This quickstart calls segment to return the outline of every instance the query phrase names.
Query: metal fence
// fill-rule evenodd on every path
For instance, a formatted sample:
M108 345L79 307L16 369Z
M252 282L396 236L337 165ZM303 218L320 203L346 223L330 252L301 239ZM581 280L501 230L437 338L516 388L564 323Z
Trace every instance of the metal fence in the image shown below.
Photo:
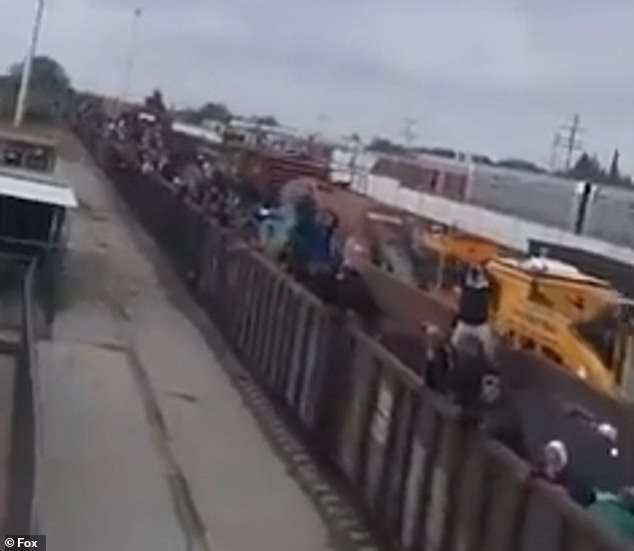
M31 519L35 471L35 417L33 383L37 367L36 341L34 315L36 276L36 260L29 263L15 262L21 266L22 278L20 291L21 299L20 339L15 350L4 352L15 354L16 364L14 379L10 444L10 452L8 470L9 484L6 499L6 515L3 528L5 533L16 533L27 534L31 533Z
M6 275L4 291L11 300L0 301L4 311L0 317L0 330L17 329L17 339L10 338L11 330L0 342L2 353L15 357L15 363L11 410L11 429L8 435L10 450L8 469L8 485L6 499L6 513L3 527L4 533L37 534L38 530L34 516L36 495L36 477L40 455L38 436L40 410L38 384L40 377L37 349L37 340L45 329L46 316L53 313L55 306L52 301L59 268L60 248L40 243L19 242L13 241L19 245L19 253L0 255L0 259Z
M528 466L462 422L458 411L447 401L425 388L422 381L387 351L352 326L345 326L336 316L267 261L208 220L193 205L189 205L155 176L145 176L120 161L119 152L102 141L91 128L80 128L79 134L133 211L161 245L178 271L190 281L198 298L256 380L294 420L313 448L331 463L353 491L379 533L392 548L401 550L478 551L599 551L625 548L568 499L564 492L528 477Z

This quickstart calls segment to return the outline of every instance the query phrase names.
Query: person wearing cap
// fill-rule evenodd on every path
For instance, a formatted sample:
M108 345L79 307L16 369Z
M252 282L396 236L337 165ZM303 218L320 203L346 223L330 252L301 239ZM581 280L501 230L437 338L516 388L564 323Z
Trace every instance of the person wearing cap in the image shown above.
M607 528L619 536L630 544L634 543L634 487L626 487L616 494L608 493L599 493L595 502L588 507L588 512L597 520Z
M534 478L544 480L563 487L563 473L568 465L568 453L567 448L563 442L559 440L551 440L541 450L541 452L534 463L533 468L530 474L530 478Z
M532 476L546 480L565 489L572 500L582 507L587 507L594 503L596 499L596 492L593 486L583 477L574 471L570 463L568 450L565 444L559 440L552 440L545 445L542 451L542 455L539 459L535 469L532 471Z

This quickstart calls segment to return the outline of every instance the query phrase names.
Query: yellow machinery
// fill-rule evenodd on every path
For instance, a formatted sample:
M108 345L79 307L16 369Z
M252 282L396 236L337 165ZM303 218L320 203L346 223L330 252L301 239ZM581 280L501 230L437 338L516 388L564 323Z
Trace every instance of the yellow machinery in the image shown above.
M492 319L495 330L514 347L534 351L565 368L597 389L615 396L626 395L632 397L634 388L631 368L634 358L634 342L631 323L632 303L624 299L608 282L582 273L573 266L542 257L521 260L500 255L500 250L489 242L473 236L447 233L427 236L423 243L439 254L439 265L449 258L464 264L484 264L493 282ZM450 305L455 307L455 297Z
M430 231L423 231L418 240L425 250L434 252L437 256L437 264L433 282L429 282L434 290L439 291L446 287L448 280L448 274L449 264L454 263L462 265L482 265L501 254L503 250L495 243L487 239L468 234L443 231L439 228L434 228Z

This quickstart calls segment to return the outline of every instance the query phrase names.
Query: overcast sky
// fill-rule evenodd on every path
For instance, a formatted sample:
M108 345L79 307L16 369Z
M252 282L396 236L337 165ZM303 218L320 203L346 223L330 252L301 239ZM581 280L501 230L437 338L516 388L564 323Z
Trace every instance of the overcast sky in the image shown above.
M582 115L586 145L607 162L615 146L622 150L622 166L634 172L634 74L631 63L634 52L634 2L630 0L319 0L48 0L40 50L62 61L77 87L120 93L124 85L124 61L131 50L132 11L136 5L144 8L135 43L136 57L131 87L136 96L160 86L168 100L178 105L199 104L207 100L225 101L234 110L247 113L270 113L287 123L314 129L324 126L334 132L358 131L365 136L380 134L399 139L407 117L416 118L418 139L423 144L456 147L500 157L514 155L547 164L554 131L577 111ZM11 19L0 35L0 63L5 67L25 54L35 0L0 0L4 23Z

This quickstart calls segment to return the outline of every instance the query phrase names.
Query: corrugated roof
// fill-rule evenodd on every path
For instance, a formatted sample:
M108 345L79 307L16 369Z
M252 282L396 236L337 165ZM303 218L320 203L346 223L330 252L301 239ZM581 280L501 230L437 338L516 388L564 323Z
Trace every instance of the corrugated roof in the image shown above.
M46 177L35 177L31 174L26 174L21 171L0 171L0 196L5 196L29 201L70 208L74 208L78 206L77 198L72 188L67 185Z

